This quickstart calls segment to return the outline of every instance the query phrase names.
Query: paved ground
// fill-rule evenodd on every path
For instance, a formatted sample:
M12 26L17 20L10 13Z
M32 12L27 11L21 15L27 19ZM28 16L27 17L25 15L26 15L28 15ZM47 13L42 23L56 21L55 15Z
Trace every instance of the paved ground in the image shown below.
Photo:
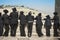
M19 37L21 36L12 37L8 36L10 37L0 37L0 40L60 40L60 38L58 37L50 37L42 36L44 37L33 36L29 38L27 37Z

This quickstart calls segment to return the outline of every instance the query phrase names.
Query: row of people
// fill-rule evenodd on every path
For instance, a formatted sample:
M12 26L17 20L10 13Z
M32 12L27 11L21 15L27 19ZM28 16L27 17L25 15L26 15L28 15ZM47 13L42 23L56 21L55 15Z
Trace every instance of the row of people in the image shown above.
M36 20L36 31L39 37L42 36L43 36L42 29L42 24L43 26L41 14L40 12L36 17L35 19L34 16L31 15L31 12L27 13L29 14L25 16L23 11L21 11L19 17L18 17L18 13L16 9L16 8L11 9L14 11L12 12L11 12L9 16L7 15L8 11L7 9L2 11L6 14L2 14L4 15L2 17L0 12L0 36L8 36L9 32L10 29L10 35L12 36L16 36L16 31L18 27L18 18L20 20L20 35L22 36L26 36L25 29L26 24L27 25L28 33L28 37L31 37L32 36L32 32L33 24L34 20ZM59 17L57 16L58 14L56 11L54 14L54 18L52 20L48 14L44 20L45 20L44 26L46 30L46 36L50 36L50 31L52 24L51 25L51 20L55 21L54 22L53 28L54 30L54 36L58 36L57 28L58 30L59 28ZM5 32L4 30L5 28ZM3 28L4 28L4 29L3 30Z

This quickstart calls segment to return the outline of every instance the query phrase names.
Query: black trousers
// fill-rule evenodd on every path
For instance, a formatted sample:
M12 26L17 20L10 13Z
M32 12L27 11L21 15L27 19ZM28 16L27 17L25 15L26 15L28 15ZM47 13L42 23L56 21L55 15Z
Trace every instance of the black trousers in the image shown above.
M41 31L43 30L39 28L36 28L36 31L39 37L43 35Z
M42 30L42 26L38 24L36 24L36 31L39 37L43 36Z
M28 28L27 26L28 30L28 37L31 37L32 35L32 29L33 23L28 23Z
M54 36L59 36L58 33L57 28L54 28Z
M25 24L21 24L20 27L20 35L22 36L26 36L25 31Z
M50 36L50 29L48 27L46 30L46 36Z
M16 36L16 33L18 24L13 24L9 25L11 26L11 34L9 35L13 36Z
M53 27L54 31L54 35L55 37L59 36L58 33L57 28L58 30L59 26L58 24L54 24Z
M9 24L4 24L5 32L4 31L4 36L8 36L9 34Z
M0 36L3 36L3 24L1 24L0 27Z

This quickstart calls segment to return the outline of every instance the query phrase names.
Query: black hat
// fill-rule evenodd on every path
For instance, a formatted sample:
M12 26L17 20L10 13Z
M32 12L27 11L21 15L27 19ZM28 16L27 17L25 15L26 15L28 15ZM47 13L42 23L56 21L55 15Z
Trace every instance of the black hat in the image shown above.
M41 13L37 14L40 16L41 16Z
M45 17L50 18L50 16L48 15Z
M20 10L20 14L23 14L25 12L21 11Z
M6 9L4 10L3 11L3 12L8 13L8 10Z
M52 14L56 15L59 13L55 12Z
M13 11L17 11L16 8L12 8Z
M22 11L20 11L20 13L25 13Z
M31 15L31 11L27 14Z

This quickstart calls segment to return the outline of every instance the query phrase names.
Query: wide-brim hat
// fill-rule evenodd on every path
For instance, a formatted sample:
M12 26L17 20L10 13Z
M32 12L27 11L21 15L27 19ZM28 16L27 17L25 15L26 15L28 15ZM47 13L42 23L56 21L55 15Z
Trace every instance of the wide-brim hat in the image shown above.
M20 11L20 13L25 13L22 11Z
M3 11L3 12L8 13L8 10L6 9L4 10Z
M56 15L59 13L55 12L52 14Z
M16 8L12 8L13 11L17 11Z
M45 17L50 18L50 16L48 15Z
M37 14L41 16L41 13Z
M31 11L27 14L31 15L33 13Z

